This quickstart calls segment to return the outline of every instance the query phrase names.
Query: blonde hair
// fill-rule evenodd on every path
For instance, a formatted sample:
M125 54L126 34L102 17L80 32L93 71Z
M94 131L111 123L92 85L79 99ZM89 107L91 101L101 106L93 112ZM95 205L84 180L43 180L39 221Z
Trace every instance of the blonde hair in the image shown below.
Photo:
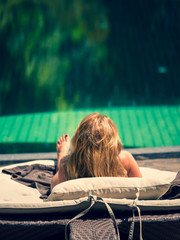
M124 177L128 175L127 174L119 158L119 154L122 149L122 145L119 137L117 128L113 121L108 117L104 115L97 113L92 113L84 118L79 125L76 130L72 139L72 148L70 156L65 168L65 174L67 180L85 177L91 177L114 176Z

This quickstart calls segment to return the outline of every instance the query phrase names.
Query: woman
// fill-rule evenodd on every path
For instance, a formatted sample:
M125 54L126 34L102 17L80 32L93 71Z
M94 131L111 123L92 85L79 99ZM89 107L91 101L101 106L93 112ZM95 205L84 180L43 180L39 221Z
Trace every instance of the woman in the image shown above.
M132 155L129 152L122 150L122 144L118 135L118 131L116 126L112 120L108 117L104 115L97 113L92 113L83 119L80 124L77 128L71 142L69 135L63 135L59 139L56 145L57 152L58 166L58 171L54 176L51 182L51 189L57 184L67 180L85 177L100 177L104 176L125 177L142 177L140 171L136 162ZM69 152L70 146L72 148L70 154Z

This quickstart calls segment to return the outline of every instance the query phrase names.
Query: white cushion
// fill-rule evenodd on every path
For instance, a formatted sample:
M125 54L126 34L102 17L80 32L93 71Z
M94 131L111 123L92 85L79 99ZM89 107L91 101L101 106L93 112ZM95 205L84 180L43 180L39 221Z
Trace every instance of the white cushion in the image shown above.
M82 211L90 206L89 198L85 197L86 198L82 198L75 200L52 201L46 202L41 202L37 203L37 202L28 203L18 202L20 203L8 202L0 203L0 214L20 214L18 213L28 214L57 213L61 213L65 214L70 213L77 213ZM136 205L140 207L141 211L169 211L171 210L180 211L180 199L175 199L171 200L142 200L136 201ZM125 211L132 211L132 207L134 200L128 199L120 199L104 198L104 201L109 204L112 210ZM101 210L106 209L103 203L98 205L98 203L94 205L92 210L95 212Z
M26 214L53 213L57 213L57 212L66 214L68 212L79 212L89 207L89 202L88 197L85 197L73 200L49 201L43 202L43 200L38 198L40 195L37 190L23 185L14 181L10 179L11 175L0 173L0 214L2 213L15 214L22 213ZM140 200L135 203L140 207L142 211L159 211L180 210L180 199L173 200ZM176 177L176 173L172 172L162 171L154 169L141 167L140 170L143 176L146 181L151 180L154 178L159 178L163 181L167 183L164 184L169 186L168 182L169 183ZM108 196L108 198L104 198L105 201L110 204L113 210L131 211L131 206L134 200L130 199L119 199ZM8 168L17 166L22 165L29 165L38 163L43 164L50 165L54 165L54 161L50 160L39 160L37 161L33 161L20 164L17 164L0 168L0 172L4 168ZM104 206L103 204L95 204L94 210L96 211ZM52 190L54 191L58 187L58 185ZM145 180L139 179L141 183ZM68 184L70 181L64 182ZM155 184L152 188L156 188Z
M93 195L104 198L123 199L121 198L132 199L136 199L136 194L139 190L139 198L137 199L144 200L150 200L157 199L165 193L169 189L170 183L175 177L176 173L166 171L162 171L154 169L140 168L141 172L142 172L143 178L106 177L81 178L81 179L70 180L59 184L54 187L48 199L50 201L67 200L78 199L83 197L87 197L89 195Z

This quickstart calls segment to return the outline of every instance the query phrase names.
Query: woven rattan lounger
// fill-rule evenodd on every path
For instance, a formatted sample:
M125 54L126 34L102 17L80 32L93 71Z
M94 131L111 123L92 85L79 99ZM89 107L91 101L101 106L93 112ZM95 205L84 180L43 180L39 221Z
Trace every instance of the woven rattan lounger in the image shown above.
M65 239L65 227L68 221L71 219L72 215L66 216L57 214L23 215L0 215L0 239L18 239L25 240L31 239L36 240L45 239ZM141 213L142 223L143 228L142 231L143 239L148 240L156 240L162 239L164 240L169 239L178 240L180 235L180 213L176 211L164 212L163 211L154 213L149 212ZM117 237L114 226L112 221L107 214L97 213L99 212L93 213L93 212L80 219L73 221L69 226L69 239L117 239ZM132 214L121 213L116 215L119 230L121 239L128 239L129 230L132 220ZM134 239L139 239L139 217L135 217Z
M77 214L76 212L58 213L29 213L26 209L25 213L6 212L0 214L0 239L16 239L20 240L27 239L35 240L60 239L65 239L65 227L70 220ZM133 239L140 239L140 232L142 231L143 240L154 240L158 239L169 240L171 239L176 240L180 239L180 210L175 208L170 210L163 208L147 211L141 211L141 218L135 208L135 218L132 217L132 212L120 211L116 208L114 211L121 239ZM69 223L68 228L68 239L117 239L117 233L112 220L110 217L106 207L105 207L99 211L96 208L92 209L86 214L80 218ZM142 151L138 150L131 150L136 159L140 159L141 167L143 159L144 167L151 160L151 166L153 165L153 161L159 164L162 159L172 159L179 164L180 154L180 147L174 147L176 148L147 149ZM24 155L1 155L0 158L2 164L8 163L12 163L37 159L55 159L55 154L36 154ZM130 229L133 230L133 235L129 235ZM142 229L140 226L142 222Z

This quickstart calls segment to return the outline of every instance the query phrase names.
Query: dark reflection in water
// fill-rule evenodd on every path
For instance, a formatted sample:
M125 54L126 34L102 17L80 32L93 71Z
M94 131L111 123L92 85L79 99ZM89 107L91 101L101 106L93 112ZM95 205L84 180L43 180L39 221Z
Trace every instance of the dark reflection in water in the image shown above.
M180 84L179 80L180 76L179 66L180 54L180 1L173 0L167 1L153 0L149 1L139 0L112 0L69 0L53 1L49 0L33 1L10 1L1 1L0 32L0 115L79 108L113 106L172 104L180 104L179 92Z

